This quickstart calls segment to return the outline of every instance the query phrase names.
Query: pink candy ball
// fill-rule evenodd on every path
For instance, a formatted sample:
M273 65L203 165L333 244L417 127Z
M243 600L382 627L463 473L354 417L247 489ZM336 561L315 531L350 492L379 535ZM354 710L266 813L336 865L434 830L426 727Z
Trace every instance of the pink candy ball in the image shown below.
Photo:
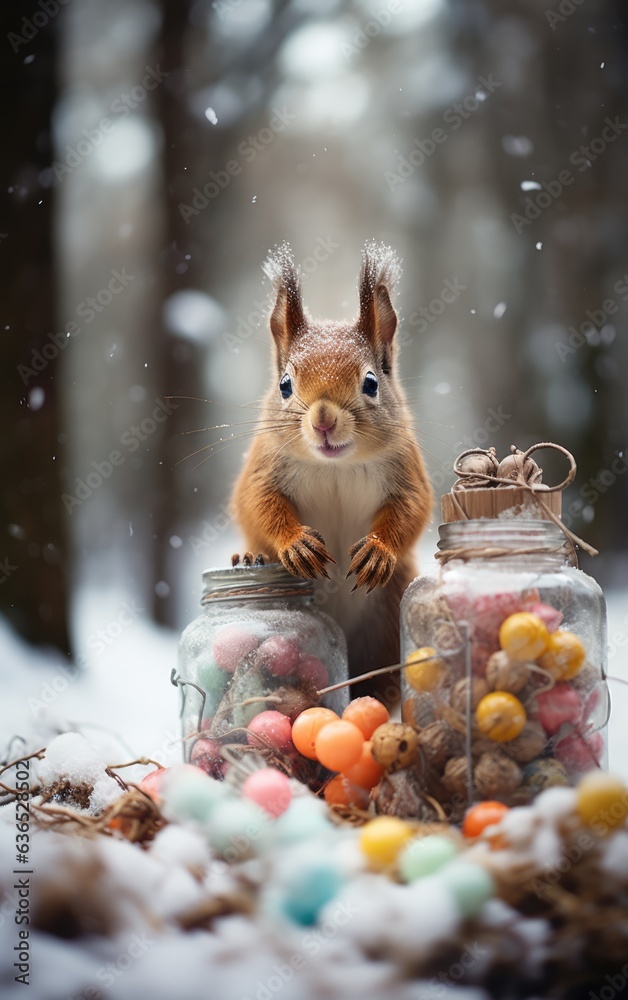
M555 734L563 724L568 723L576 726L580 723L582 716L582 705L579 697L575 689L565 682L559 682L550 690L543 692L537 696L538 719L547 733L551 735Z
M262 807L273 817L279 817L288 807L292 799L292 795L289 780L286 775L274 768L264 768L256 771L249 775L242 785L242 795Z
M225 763L221 754L221 746L220 742L212 739L204 738L198 738L193 746L190 759L192 763L199 767L212 777L217 778L221 778L224 772L224 767Z
M260 643L259 638L240 626L227 626L215 636L213 654L216 662L221 669L233 673L242 659L256 649Z
M267 710L254 717L247 727L249 731L248 741L251 746L259 747L260 741L254 737L258 736L281 752L293 751L294 747L291 737L291 723L289 717L275 710Z
M277 634L267 639L260 645L256 655L256 663L262 666L273 676L285 676L294 672L299 664L301 654L298 644L293 640Z
M600 767L603 750L603 740L600 733L592 733L585 739L577 733L572 733L556 744L555 751L555 757L570 770L584 772Z
M526 606L526 611L530 613L534 614L542 620L550 633L556 631L559 627L563 620L563 616L562 612L547 604L538 602Z
M326 687L329 683L329 675L325 666L319 658L313 655L306 654L302 659L298 667L298 676L301 681L307 684L312 684L317 690Z
M161 790L163 779L168 769L166 768L158 768L144 776L140 782L139 787L158 803L161 801Z

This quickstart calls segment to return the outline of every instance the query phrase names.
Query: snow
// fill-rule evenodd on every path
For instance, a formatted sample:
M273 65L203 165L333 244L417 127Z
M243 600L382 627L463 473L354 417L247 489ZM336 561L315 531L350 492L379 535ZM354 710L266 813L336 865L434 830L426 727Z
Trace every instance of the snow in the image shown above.
M47 747L44 759L35 766L35 776L45 791L60 781L66 781L74 785L86 784L92 788L89 800L89 812L94 815L98 815L122 793L122 789L116 780L105 772L105 765L84 737L76 733L69 732L56 737Z

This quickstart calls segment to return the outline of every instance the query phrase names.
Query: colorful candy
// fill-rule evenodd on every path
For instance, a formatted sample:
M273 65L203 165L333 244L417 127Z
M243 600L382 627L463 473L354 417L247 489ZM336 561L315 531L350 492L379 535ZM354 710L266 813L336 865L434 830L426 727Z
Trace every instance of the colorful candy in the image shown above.
M213 778L221 778L223 774L223 768L225 764L221 752L221 745L219 741L212 739L201 737L195 741L190 757L191 762L203 770Z
M377 727L387 722L389 718L389 712L385 705L377 699L367 696L353 699L342 714L342 718L357 725L362 732L365 740L369 740Z
M280 752L289 752L294 749L292 738L292 728L289 717L277 711L270 710L259 713L250 723L247 728L249 732L248 739L249 744L256 747L265 744L269 744Z
M576 726L580 723L582 716L582 705L577 691L567 683L559 682L551 689L540 693L536 699L538 718L545 731L551 735L557 733L561 726L567 723Z
M259 637L241 626L232 625L224 628L215 636L213 653L216 662L222 670L233 673L236 669L241 660L258 648L260 641Z
M257 650L255 657L255 665L263 667L273 676L287 676L295 671L301 659L301 653L299 647L295 641L280 635L274 635L264 641Z
M600 733L592 733L585 738L578 733L572 732L558 742L555 747L556 758L564 764L567 769L583 773L601 766L601 760L604 746L602 737Z
M481 731L492 740L500 742L506 742L519 736L527 720L525 708L516 696L508 692L496 691L488 694L480 702L476 710L476 721Z
M241 791L244 797L254 802L275 818L281 815L290 805L292 798L290 782L287 776L275 768L263 768L255 771L247 777L243 783Z
M324 688L329 685L329 674L326 667L318 657L309 654L302 657L297 668L297 675L301 683L312 686L317 690Z
M247 859L260 853L270 843L271 825L268 813L251 801L244 799L231 799L223 801L213 812L206 826L207 833L210 845L215 852L231 863Z
M518 612L509 616L502 624L499 631L499 639L501 648L505 650L512 660L533 661L544 652L548 645L549 635L546 625L538 616L528 612Z
M550 673L555 680L569 680L578 673L585 661L586 653L580 638L570 631L562 630L553 633L549 638L549 642L546 651L539 660L539 665Z
M495 883L489 872L479 865L468 862L461 859L456 859L444 867L439 876L453 895L463 917L468 918L475 916L495 893Z
M367 791L362 787L352 782L344 775L338 774L325 785L324 792L324 798L329 805L353 806L362 809L367 809L369 804L369 796Z
M458 855L458 849L453 839L437 834L426 836L420 839L413 839L403 844L398 857L398 869L401 879L405 882L412 882L418 879L433 874Z
M323 707L313 707L301 712L294 721L292 728L292 740L299 753L312 760L317 760L315 745L318 734L323 726L333 721L338 721L338 715L331 710Z
M380 781L384 773L384 767L374 759L372 749L372 741L368 740L363 743L362 748L361 755L357 762L343 772L350 783L358 786L363 789L369 790Z
M412 828L404 821L393 816L380 816L370 821L361 828L359 839L360 848L371 866L377 869L383 869L393 864L405 843L413 836Z
M316 757L323 765L331 770L344 772L358 762L361 756L364 737L361 731L355 724L341 719L337 721L332 721L321 727L315 742Z
M628 813L628 788L619 778L601 771L592 771L583 778L577 789L577 812L582 822L591 827L597 834L602 836L625 824Z
M509 807L500 802L494 801L483 801L472 806L467 812L464 819L462 830L465 837L470 838L474 838L480 836L487 827L492 826L500 822L504 815L509 811Z
M445 670L442 659L429 659L435 656L437 651L432 647L422 647L408 655L405 661L404 675L407 682L412 689L418 692L435 690L443 681Z

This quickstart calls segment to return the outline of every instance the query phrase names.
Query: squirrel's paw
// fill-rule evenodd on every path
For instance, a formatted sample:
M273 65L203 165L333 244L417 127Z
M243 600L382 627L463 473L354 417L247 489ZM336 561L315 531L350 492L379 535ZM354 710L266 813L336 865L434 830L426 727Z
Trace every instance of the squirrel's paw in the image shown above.
M366 586L368 594L377 586L386 586L394 570L396 562L396 556L377 535L371 534L357 541L349 550L351 561L347 575L347 579L354 572L356 576L356 582L352 592L362 586Z
M302 526L298 535L294 537L290 544L279 551L279 558L284 567L297 576L312 578L323 576L329 579L326 564L336 562L326 548L324 540L319 532L308 526Z

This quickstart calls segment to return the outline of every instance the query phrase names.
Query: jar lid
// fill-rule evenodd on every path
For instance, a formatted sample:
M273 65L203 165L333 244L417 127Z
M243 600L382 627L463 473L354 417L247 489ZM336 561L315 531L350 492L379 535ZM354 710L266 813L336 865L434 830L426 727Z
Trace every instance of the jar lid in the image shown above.
M258 597L312 596L314 591L314 585L312 580L295 576L278 563L273 564L210 568L203 572L203 585L202 604L224 601L239 597L253 598Z

